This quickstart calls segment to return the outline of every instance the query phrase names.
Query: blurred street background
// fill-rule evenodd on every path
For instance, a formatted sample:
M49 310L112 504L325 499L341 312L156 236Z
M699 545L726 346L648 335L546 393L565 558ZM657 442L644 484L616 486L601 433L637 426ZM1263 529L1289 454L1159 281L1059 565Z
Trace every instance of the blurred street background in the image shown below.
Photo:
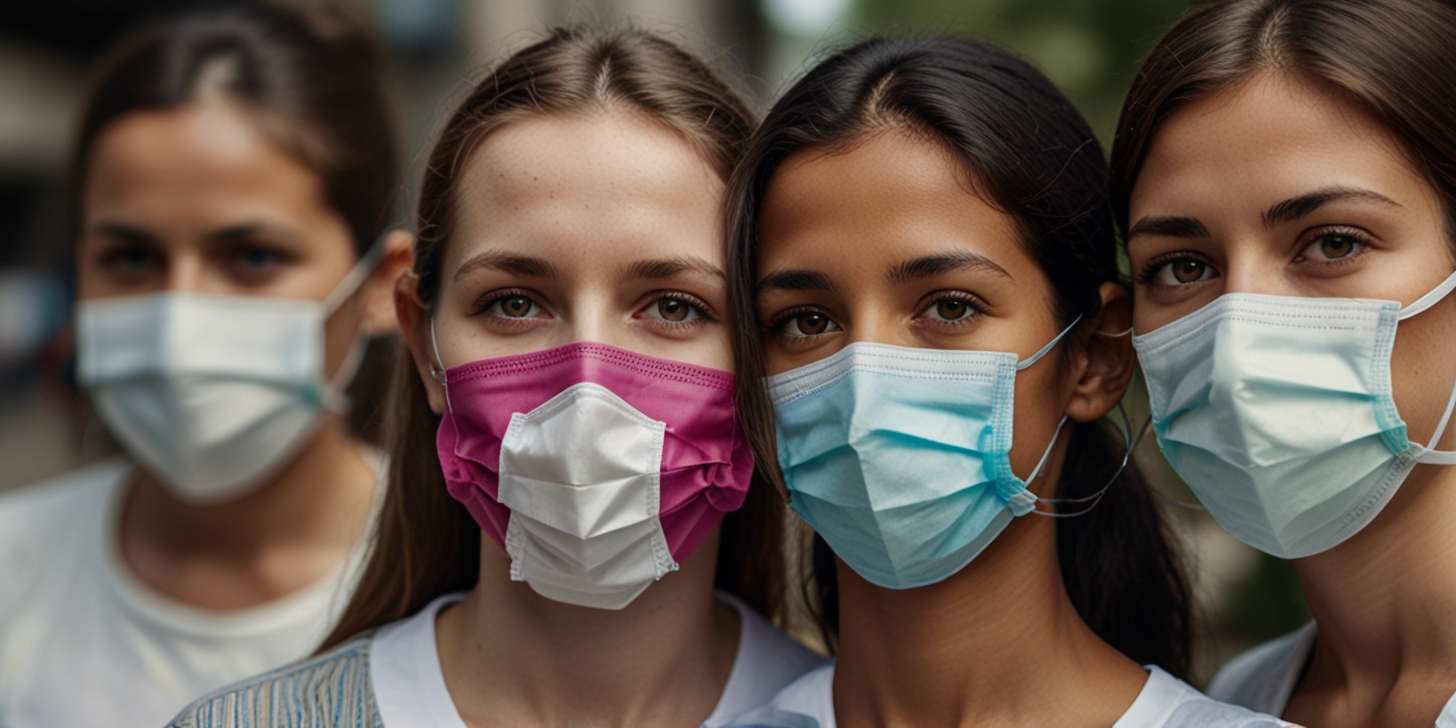
M870 33L953 32L993 39L1019 52L1045 71L1082 109L1106 146L1138 61L1188 2L1184 0L341 0L371 26L389 53L392 91L411 166L406 187L417 178L418 159L438 121L469 82L497 59L535 40L549 24L574 21L611 22L630 17L703 53L729 74L742 76L761 110L816 57ZM192 4L181 0L0 0L0 323L0 490L36 482L106 453L111 445L89 420L68 376L71 236L75 217L68 209L68 157L88 67L115 40L140 21ZM1139 460L1169 499L1168 513L1184 536L1194 575L1201 627L1196 677L1201 684L1220 663L1248 646L1298 626L1309 617L1289 564L1260 555L1223 533L1194 501L1162 459L1150 434L1138 452ZM1127 405L1140 422L1147 406L1135 395Z

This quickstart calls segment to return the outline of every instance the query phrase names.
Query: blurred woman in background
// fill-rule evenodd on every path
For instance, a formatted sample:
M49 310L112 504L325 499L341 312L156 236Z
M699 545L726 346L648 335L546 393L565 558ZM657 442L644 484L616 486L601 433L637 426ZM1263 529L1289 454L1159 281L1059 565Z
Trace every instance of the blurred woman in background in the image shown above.
M218 692L188 707L173 725L195 727L587 725L717 726L764 701L819 660L768 623L783 616L782 500L755 475L753 456L736 421L722 207L725 183L754 124L746 105L705 64L664 39L638 30L559 29L498 65L452 113L429 155L418 211L419 237L412 274L402 278L395 301L411 352L398 374L389 421L392 471L376 549L353 600L321 656Z
M74 169L78 210L76 347L77 376L96 413L128 454L0 498L0 726L158 726L199 694L309 653L328 632L348 596L380 489L380 456L345 428L346 387L360 366L368 336L393 328L389 290L408 260L409 235L389 232L397 183L397 149L377 66L362 35L341 16L320 13L308 21L290 11L251 6L193 12L153 26L126 40L104 63L86 102Z
M1213 696L1322 728L1456 724L1456 467L1456 428L1449 427L1456 396L1456 145L1456 7L1438 0L1234 0L1195 7L1180 20L1149 56L1127 98L1113 151L1113 191L1135 278L1135 342L1148 384L1156 432L1167 459L1226 531L1266 553L1293 560L1315 621L1232 661L1209 687Z
M1071 103L1041 73L997 47L961 37L909 37L871 39L836 54L807 73L771 110L745 155L730 190L732 276L741 360L744 376L768 373L767 391L745 389L743 405L760 461L777 460L794 509L816 532L815 595L838 646L838 660L801 678L742 724L791 728L850 726L1046 725L1133 728L1284 725L1273 718L1210 700L1179 679L1189 669L1189 595L1182 565L1150 489L1128 458L1136 439L1130 425L1120 443L1102 420L1120 402L1133 372L1129 299L1119 272L1101 147Z

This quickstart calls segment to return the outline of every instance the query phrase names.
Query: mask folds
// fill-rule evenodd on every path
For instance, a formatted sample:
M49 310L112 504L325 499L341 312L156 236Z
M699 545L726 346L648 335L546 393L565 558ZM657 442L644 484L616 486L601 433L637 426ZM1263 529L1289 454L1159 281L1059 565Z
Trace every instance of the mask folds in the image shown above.
M1039 499L1026 488L1044 465L1055 435L1027 482L1015 477L1010 465L1015 374L1036 362L1071 330L1070 326L1033 356L1020 363L1012 353L921 349L857 342L821 361L766 379L775 412L779 458L794 509L858 575L883 588L904 589L940 582L969 564L1014 518L1032 512Z
M753 468L752 454L734 419L734 376L712 369L650 357L598 343L577 343L535 353L484 360L444 371L447 406L436 441L449 493L464 504L488 536L512 558L511 579L526 582L537 592L556 601L605 609L622 609L656 580L673 570L746 496Z
M325 301L265 297L164 293L81 301L77 313L77 374L100 417L128 452L178 498L193 503L213 503L235 499L255 488L285 466L317 429L325 411L345 409L343 392L362 360L363 340L358 337L332 383L325 376L324 324L328 317L360 286L379 259L376 245Z
M1432 440L1424 447L1410 442L1392 397L1390 362L1399 320L1418 314L1446 296L1456 283L1456 275L1406 310L1393 301L1227 294L1196 312L1133 340L1149 387L1155 433L1167 459L1224 529L1249 545L1281 558L1299 558L1329 550L1358 532L1380 513L1416 463L1456 463L1456 454L1434 451L1456 401L1455 390Z

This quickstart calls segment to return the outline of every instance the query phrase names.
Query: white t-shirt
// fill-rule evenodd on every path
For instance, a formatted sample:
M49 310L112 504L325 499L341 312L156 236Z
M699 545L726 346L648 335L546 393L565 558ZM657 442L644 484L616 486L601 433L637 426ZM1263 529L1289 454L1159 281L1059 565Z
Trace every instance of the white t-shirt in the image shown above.
M163 725L186 704L209 691L300 658L315 649L347 601L346 584L357 578L363 551L363 540L348 563L315 585L278 600L243 610L213 612L179 603L149 589L128 571L119 552L120 503L134 469L127 460L113 459L0 497L0 725L4 728L143 728Z
M1253 648L1233 659L1220 670L1209 686L1209 695L1217 699L1273 715L1283 715L1313 653L1317 638L1317 624L1312 621L1297 630ZM1436 721L1436 728L1456 728L1456 695L1452 696Z
M1213 700L1155 666L1148 666L1149 677L1135 701L1112 728L1275 728L1291 726L1281 720ZM807 674L783 690L767 705L734 721L733 725L743 728L837 728L833 700L834 663L831 662Z
M447 690L438 656L435 629L437 613L464 598L463 592L440 597L414 616L380 629L373 638L369 651L369 670L376 704L384 725L390 728L466 728ZM717 598L735 609L740 618L741 628L737 655L719 702L703 726L709 728L725 726L735 716L761 704L824 659L788 637L732 595L718 591Z

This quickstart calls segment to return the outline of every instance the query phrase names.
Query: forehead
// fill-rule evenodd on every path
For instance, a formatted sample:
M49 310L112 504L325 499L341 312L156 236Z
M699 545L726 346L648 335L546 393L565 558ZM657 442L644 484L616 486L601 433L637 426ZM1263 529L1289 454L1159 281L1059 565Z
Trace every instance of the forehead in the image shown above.
M886 264L897 264L907 258L942 253L949 245L990 257L1015 276L1014 266L1035 266L1022 250L1016 220L976 192L972 175L958 156L940 141L906 129L894 128L875 133L844 149L806 149L788 159L775 174L768 187L759 221L761 270L781 259L813 257L838 266L866 266L878 274Z
M592 114L528 117L492 133L472 154L455 192L458 213L455 237L465 245L452 245L446 259L458 262L473 248L484 244L536 246L542 255L564 245L581 254L599 255L634 247L672 248L674 252L722 260L720 209L724 184L703 155L681 135L659 123L628 111L608 109Z
M1421 176L1396 138L1360 105L1339 90L1309 79L1280 72L1263 72L1186 105L1172 114L1156 134L1132 195L1132 218L1154 211L1138 209L1149 203L1191 205L1214 199L1285 198L1308 191L1311 184L1343 184L1377 189Z
M207 200L226 209L266 201L281 207L315 207L324 205L322 181L311 168L265 136L247 113L224 99L186 105L177 109L131 111L104 126L94 144L85 177L85 209L89 214L98 206L124 205L138 210L154 203L162 210L199 212L212 209Z

